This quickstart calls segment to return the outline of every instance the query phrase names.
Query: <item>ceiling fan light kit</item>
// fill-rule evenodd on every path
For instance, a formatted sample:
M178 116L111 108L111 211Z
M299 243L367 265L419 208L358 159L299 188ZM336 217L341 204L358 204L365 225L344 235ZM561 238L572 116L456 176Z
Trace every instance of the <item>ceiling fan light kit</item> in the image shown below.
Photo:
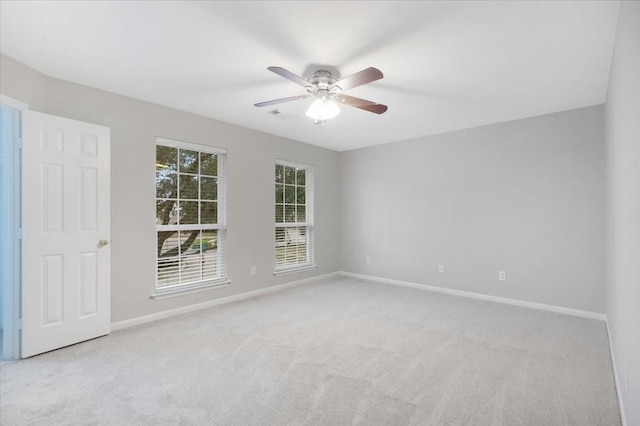
M329 99L322 97L324 98L316 98L306 112L306 116L310 117L315 121L323 121L335 118L340 112L340 110L336 103L333 99Z
M307 116L313 119L316 124L335 118L340 112L337 102L353 107L378 114L384 113L389 108L385 105L363 99L342 94L343 91L384 78L382 72L376 68L370 67L352 75L337 81L328 70L317 70L310 79L305 79L281 67L268 67L267 69L305 88L307 94L272 100L253 104L257 107L263 107L286 102L311 98L316 98L306 112Z

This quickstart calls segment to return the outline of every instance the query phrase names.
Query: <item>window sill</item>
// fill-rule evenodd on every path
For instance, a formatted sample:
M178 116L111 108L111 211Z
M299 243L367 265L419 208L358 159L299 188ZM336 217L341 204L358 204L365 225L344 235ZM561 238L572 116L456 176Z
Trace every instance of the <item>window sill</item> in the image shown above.
M195 284L195 285L171 289L162 290L158 290L150 295L150 298L156 300L161 300L204 291L225 287L229 286L232 282L228 280L223 281L215 281Z
M290 268L278 270L274 271L273 275L275 276L286 275L315 269L317 268L317 264L307 264L305 265L298 266Z

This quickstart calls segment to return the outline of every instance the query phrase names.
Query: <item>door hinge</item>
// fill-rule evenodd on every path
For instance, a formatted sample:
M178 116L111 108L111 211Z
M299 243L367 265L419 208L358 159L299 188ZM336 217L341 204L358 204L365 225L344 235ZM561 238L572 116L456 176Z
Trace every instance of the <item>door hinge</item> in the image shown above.
M15 139L16 147L21 150L22 150L23 146L23 139L22 137L18 137Z
M17 231L17 238L20 240L24 239L23 238L23 228L18 228Z
M17 323L17 328L18 330L22 330L23 328L23 320L22 318L18 318Z

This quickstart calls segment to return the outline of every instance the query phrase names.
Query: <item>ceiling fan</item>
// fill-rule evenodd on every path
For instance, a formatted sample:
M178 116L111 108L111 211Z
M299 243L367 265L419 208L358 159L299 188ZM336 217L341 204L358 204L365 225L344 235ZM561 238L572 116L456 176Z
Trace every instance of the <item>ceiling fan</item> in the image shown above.
M382 72L374 67L370 67L337 81L328 70L318 70L310 79L305 79L281 67L267 67L267 69L305 88L306 94L262 102L254 104L258 108L293 101L311 98L316 98L305 114L318 123L333 118L338 115L340 111L338 104L343 104L378 114L382 114L389 108L385 105L344 94L342 92L383 78Z

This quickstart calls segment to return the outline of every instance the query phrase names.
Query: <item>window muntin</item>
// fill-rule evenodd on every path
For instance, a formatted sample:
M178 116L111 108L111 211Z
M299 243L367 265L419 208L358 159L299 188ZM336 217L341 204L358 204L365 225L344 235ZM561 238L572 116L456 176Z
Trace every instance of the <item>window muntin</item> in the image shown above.
M223 282L227 280L226 275L225 171L226 155L223 150L161 138L157 138L156 151L156 232L157 237L156 258L156 293L167 292Z
M275 168L275 273L313 267L313 171L311 166L277 160Z

